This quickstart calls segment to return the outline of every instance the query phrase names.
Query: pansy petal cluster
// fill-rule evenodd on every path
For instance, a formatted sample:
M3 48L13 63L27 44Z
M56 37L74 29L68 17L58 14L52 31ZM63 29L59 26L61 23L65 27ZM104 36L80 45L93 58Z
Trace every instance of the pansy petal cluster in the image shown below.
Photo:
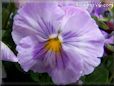
M89 74L93 72L94 68L98 66L99 65L101 60L100 60L103 54L104 50L104 37L100 30L99 29L95 21L91 18L90 14L86 10L72 5L64 6L59 6L58 3L48 2L40 2L38 3L27 3L22 6L18 11L14 18L12 36L17 46L16 49L18 53L17 55L18 61L22 68L26 71L33 70L34 72L38 72L41 73L46 72L50 75L52 79L55 84L65 84L74 83L78 80L79 80L81 76Z

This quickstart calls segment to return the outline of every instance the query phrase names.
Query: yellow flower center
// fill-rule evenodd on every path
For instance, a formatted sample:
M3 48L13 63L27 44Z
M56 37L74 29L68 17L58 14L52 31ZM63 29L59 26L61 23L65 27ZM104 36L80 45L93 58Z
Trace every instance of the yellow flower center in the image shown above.
M48 40L47 43L45 47L46 49L52 51L56 53L60 53L61 47L61 41L57 38L52 38Z

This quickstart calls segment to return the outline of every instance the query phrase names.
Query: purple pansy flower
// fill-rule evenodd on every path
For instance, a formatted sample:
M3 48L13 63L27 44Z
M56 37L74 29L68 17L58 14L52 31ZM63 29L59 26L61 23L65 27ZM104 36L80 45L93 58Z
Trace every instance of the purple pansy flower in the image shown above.
M100 4L95 5L91 13L92 16L97 16L95 17L102 18L107 17L111 15L109 9L113 6L110 2L110 0L104 0L100 2L100 0L98 0L98 3Z
M109 12L107 11L109 7L104 7L103 5L100 7L95 7L92 13L90 14L99 18L103 18L103 14L104 16L105 12Z
M0 41L1 48L0 55L0 60L8 61L17 62L18 60L14 53L2 42Z
M82 76L88 74L90 74L94 69L96 67L100 64L100 58L98 57L102 57L103 53L104 41L104 37L95 22L91 17L87 11L77 7L73 6L69 6L61 7L56 3L48 2L50 3L39 2L41 3L30 3L26 4L21 8L18 11L14 19L13 29L12 36L17 46L16 49L18 51L18 55L17 56L19 61L18 61L21 66L25 71L32 70L35 72L39 72L41 73L46 72L51 76L54 83L57 84L67 84L75 82Z

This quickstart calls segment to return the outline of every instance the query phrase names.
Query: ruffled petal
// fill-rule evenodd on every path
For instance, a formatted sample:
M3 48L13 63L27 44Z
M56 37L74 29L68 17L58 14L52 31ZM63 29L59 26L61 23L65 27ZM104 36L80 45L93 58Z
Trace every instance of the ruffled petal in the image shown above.
M97 57L102 57L102 56L104 52L104 43L105 39L103 35L99 29L95 22L90 16L87 12L79 8L70 7L69 6L67 10L66 8L66 16L68 16L67 18L63 18L66 20L62 29L63 31L63 41L65 45L71 47L69 48L74 48L75 52L78 52L79 56L83 59L84 63L83 61L83 66L86 66L83 69L83 74L88 74L92 72L94 68L100 64L100 58ZM90 67L90 70L87 69Z
M0 51L1 55L0 53L1 57L0 55L0 60L8 61L17 62L18 60L16 56L14 54L8 47L9 46L7 46L2 42L0 40L1 46L1 53Z
M33 59L33 55L34 57L33 52L35 48L38 43L37 39L38 40L36 37L32 36L28 36L24 38L23 38L17 46L16 49L18 52L18 56L17 54L19 64L20 64L22 68L26 71L28 71L34 64L35 66L35 64L37 61Z
M19 61L18 61L21 66L24 70L24 71L33 70L35 72L39 72L40 73L49 71L49 67L46 66L44 61L42 59L44 58L44 54L42 49L43 49L44 44L42 44L42 40L43 42L44 40L38 38L38 36L28 36L24 38L23 38L17 46L17 48L16 48L18 52L17 58L18 56Z
M57 66L57 67L50 72L49 73L50 77L51 76L54 83L60 85L60 84L65 85L65 84L74 83L78 80L80 79L78 78L80 78L82 74L82 68L83 70L82 66L83 68L82 63L82 61L80 57L79 58L75 52L74 54L74 50L67 47L66 49L64 46L63 50L64 49L63 51L65 52L60 52L63 54L61 56L57 57L57 61L60 65L61 63L61 66L64 66L62 68ZM63 60L62 61L58 60L59 59L62 58Z
M81 50L87 49L89 50L90 48L90 51L96 52L98 57L101 57L103 54L104 49L103 51L104 41L105 39L103 35L99 29L95 22L90 16L90 15L87 14L89 13L82 11L84 10L80 10L76 8L74 9L73 10L74 10L79 13L77 14L75 13L72 17L72 15L70 16L69 14L70 17L66 23L64 27L63 29L62 27L63 33L67 33L66 32L69 34L64 34L63 37L64 42L67 43L68 43L77 47L79 47L83 49ZM70 7L68 8L70 9ZM72 7L71 9L72 11ZM77 17L78 15L78 19ZM82 23L79 23L80 22Z
M65 8L64 6L65 15L62 22L61 28L65 34L66 31L67 32L71 31L72 28L72 32L74 32L75 34L75 31L77 35L80 35L84 33L82 32L86 33L84 31L86 31L87 33L88 29L87 27L85 30L82 29L87 25L87 22L89 25L89 21L92 20L91 16L90 15L87 11L77 7L70 6L66 6Z
M56 63L55 62L55 57L54 53L50 52L46 49L45 48L45 42L43 43L37 44L39 45L35 48L34 53L33 59L38 61L37 62L32 68L31 66L31 70L35 71L33 72L38 72L43 73L44 72L48 72L53 69L53 66L54 68Z
M82 68L83 66L82 61L83 61L78 54L74 53L73 54L74 50L69 48L70 47L63 47L63 48L60 53L56 53L51 51L45 51L46 49L42 46L44 45L40 45L36 47L38 48L34 50L37 52L34 54L36 56L37 54L37 57L33 59L37 60L37 64L36 62L35 65L30 68L35 72L48 72L55 84L64 84L73 83L77 81L81 77L83 68ZM39 62L40 61L42 62Z
M36 34L42 37L43 38L47 38L50 33L53 33L51 32L56 29L52 29L55 27L57 29L59 27L58 23L60 19L64 14L64 12L60 9L61 8L57 6L57 3L49 2L44 2L42 1L38 3L26 3L23 7L19 9L15 17L14 16L13 30L12 35L14 40L17 45L21 39L26 36L30 35L34 35ZM52 25L54 26L50 26L50 22ZM32 8L32 13L31 11Z

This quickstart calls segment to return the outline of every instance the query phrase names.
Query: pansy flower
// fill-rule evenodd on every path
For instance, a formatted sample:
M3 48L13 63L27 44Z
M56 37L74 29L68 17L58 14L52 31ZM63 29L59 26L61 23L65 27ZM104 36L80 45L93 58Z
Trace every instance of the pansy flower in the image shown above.
M17 46L16 49L18 53L17 58L18 56L19 63L24 70L25 71L34 70L32 71L41 73L46 72L51 76L54 83L57 84L66 84L73 83L80 79L81 76L89 74L93 72L94 68L98 66L100 63L100 57L102 57L104 50L103 51L104 43L104 37L96 24L96 22L92 19L90 15L87 11L77 7L73 6L67 6L59 7L57 3L49 2L41 2L37 3L28 3L24 5L18 11L14 18L12 36Z
M112 9L113 4L112 4L111 0L100 0L102 1L98 0L99 3L95 5L91 13L92 16L95 16L99 18L105 18L111 16L111 14L109 10L111 7Z

